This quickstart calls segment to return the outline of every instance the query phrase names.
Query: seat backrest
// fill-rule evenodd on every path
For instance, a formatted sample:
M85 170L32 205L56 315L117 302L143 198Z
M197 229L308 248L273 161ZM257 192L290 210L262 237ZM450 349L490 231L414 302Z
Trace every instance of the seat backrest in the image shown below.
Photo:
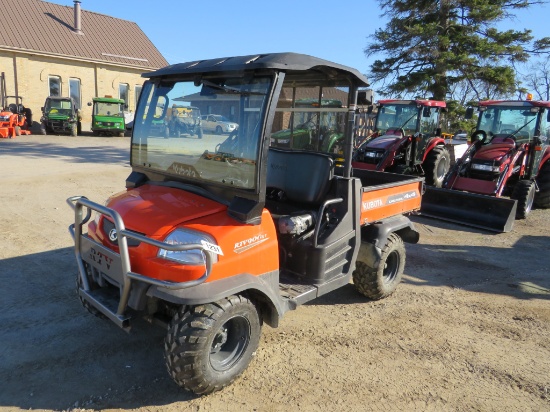
M331 185L332 179L334 175L334 160L329 155L313 152L291 151L269 148L267 171L267 187L282 190L290 201L309 203L320 203L325 200Z

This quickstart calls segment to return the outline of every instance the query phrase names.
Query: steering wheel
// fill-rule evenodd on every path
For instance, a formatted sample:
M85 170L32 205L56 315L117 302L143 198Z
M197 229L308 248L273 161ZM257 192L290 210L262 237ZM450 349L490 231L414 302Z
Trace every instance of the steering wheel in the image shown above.
M509 135L504 138L508 139L512 139L515 143L516 139L516 136L513 134L516 133L516 130L510 129L502 129L500 132L500 134L504 134Z
M472 144L474 141L478 141L482 144L484 144L487 139L487 133L483 130L479 129L472 133ZM477 136L480 135L481 137L481 139L475 139L473 138Z

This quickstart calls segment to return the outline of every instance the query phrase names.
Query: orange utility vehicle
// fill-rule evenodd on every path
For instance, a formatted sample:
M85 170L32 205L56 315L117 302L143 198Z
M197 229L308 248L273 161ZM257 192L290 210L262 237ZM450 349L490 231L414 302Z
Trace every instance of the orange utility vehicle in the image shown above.
M30 135L28 115L30 117L30 109L25 108L22 104L22 98L18 96L5 96L3 107L5 108L0 109L0 137L5 138L13 138L22 135Z
M355 69L302 54L276 53L204 60L173 65L144 75L149 78L144 84L136 112L131 143L131 173L126 181L126 190L111 197L104 206L79 196L68 199L75 212L75 223L70 226L78 267L78 294L83 305L92 313L128 330L137 315L168 327L164 348L167 370L178 385L197 394L208 394L229 384L246 369L257 347L263 322L276 328L282 315L302 304L348 284L352 278L360 293L377 300L392 294L401 278L405 262L404 242L417 243L419 235L405 214L419 209L423 187L422 178L351 168L356 95L359 87L367 86L367 79ZM338 94L345 103L342 108L345 143L344 155L314 151L270 148L270 134L287 128L293 114L314 109L295 107L295 98L316 95L320 102L323 94ZM173 101L217 113L231 111L239 127L229 135L206 135L201 139L166 138L159 127ZM324 110L335 111L320 104L314 110L320 119Z

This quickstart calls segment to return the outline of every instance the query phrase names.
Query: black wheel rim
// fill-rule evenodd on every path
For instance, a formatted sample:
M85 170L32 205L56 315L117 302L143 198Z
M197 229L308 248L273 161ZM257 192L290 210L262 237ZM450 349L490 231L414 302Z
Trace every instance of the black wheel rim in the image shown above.
M221 371L226 371L232 368L241 358L249 344L250 340L250 325L248 319L242 316L238 316L230 319L218 329L211 344L210 355L210 363L214 370Z
M397 276L399 269L399 255L397 251L392 251L389 255L386 260L384 269L383 273L384 283L388 284L394 281Z

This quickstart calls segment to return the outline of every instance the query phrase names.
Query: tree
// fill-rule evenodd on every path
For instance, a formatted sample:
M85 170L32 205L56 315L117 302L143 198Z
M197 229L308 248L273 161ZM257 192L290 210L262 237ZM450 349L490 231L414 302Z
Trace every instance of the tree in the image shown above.
M550 101L550 56L547 56L544 60L532 63L529 68L529 74L523 77L527 85L529 90L533 90L539 100L543 100Z
M383 88L379 92L385 95L401 96L405 94L420 93L438 100L445 100L450 89L458 85L469 88L477 100L513 93L516 89L514 64L526 62L532 54L549 53L550 37L534 41L530 30L511 30L499 31L494 26L501 21L513 17L512 10L526 8L534 4L545 4L545 0L378 0L384 16L390 18L386 27L375 32L365 50L367 57L383 54L387 56L384 60L377 60L372 64L369 76L373 82L382 82Z

